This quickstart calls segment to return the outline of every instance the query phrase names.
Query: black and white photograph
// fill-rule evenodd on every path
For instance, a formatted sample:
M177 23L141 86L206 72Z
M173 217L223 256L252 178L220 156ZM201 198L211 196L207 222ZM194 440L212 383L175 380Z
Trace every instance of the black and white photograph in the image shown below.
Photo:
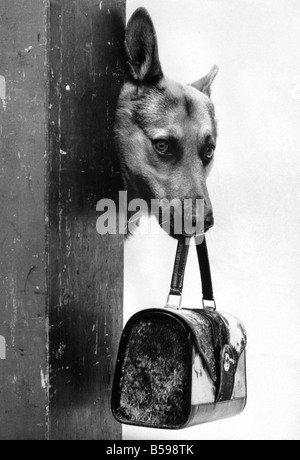
M0 0L0 440L101 440L103 455L129 455L141 458L154 455L200 455L204 440L300 440L300 431L300 79L300 2L289 0Z

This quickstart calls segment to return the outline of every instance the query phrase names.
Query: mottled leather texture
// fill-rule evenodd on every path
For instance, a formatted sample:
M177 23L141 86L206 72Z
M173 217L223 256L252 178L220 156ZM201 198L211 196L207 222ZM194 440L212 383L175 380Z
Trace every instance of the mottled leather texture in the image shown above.
M112 395L112 410L116 419L122 423L155 428L178 429L197 424L204 423L236 415L244 409L246 402L246 370L245 359L246 337L244 326L235 318L230 315L205 309L179 309L165 308L143 310L132 317L125 327L120 344Z

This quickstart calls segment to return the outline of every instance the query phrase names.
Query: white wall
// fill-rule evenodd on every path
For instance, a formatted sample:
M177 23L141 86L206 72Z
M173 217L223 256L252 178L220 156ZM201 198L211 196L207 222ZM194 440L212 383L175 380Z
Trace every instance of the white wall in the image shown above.
M248 402L245 411L235 418L195 427L178 432L130 427L123 428L124 439L300 439L300 433L300 246L300 1L293 0L127 0L128 18L137 7L145 6L151 15L157 30L161 60L165 73L174 79L189 83L204 75L214 64L219 64L220 72L214 84L213 95L219 126L219 134L215 165L208 184L214 208L216 225L207 236L212 268L215 294L218 308L237 316L245 325L248 335L247 359L248 375ZM176 243L165 234L146 237L138 234L125 245L125 321L138 309L164 305L170 281ZM195 255L191 254L187 267L184 300L185 306L199 306L201 288Z

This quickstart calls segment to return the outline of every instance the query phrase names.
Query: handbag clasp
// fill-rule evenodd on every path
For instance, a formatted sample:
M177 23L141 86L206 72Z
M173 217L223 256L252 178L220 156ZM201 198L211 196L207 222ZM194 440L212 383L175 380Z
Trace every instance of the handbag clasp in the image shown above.
M182 295L169 294L167 300L165 308L170 308L175 309L177 310L182 308Z

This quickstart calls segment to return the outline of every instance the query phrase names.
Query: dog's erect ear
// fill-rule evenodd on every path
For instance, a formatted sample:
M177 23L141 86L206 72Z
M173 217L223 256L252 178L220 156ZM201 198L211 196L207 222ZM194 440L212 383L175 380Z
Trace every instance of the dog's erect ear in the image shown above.
M126 51L129 59L129 77L138 83L144 83L159 79L163 76L158 53L158 48L156 34L153 23L147 10L143 8L139 8L134 12L129 21L126 29L125 44Z
M208 74L192 84L193 88L194 87L205 94L210 97L211 93L211 86L219 70L219 66L215 65Z

